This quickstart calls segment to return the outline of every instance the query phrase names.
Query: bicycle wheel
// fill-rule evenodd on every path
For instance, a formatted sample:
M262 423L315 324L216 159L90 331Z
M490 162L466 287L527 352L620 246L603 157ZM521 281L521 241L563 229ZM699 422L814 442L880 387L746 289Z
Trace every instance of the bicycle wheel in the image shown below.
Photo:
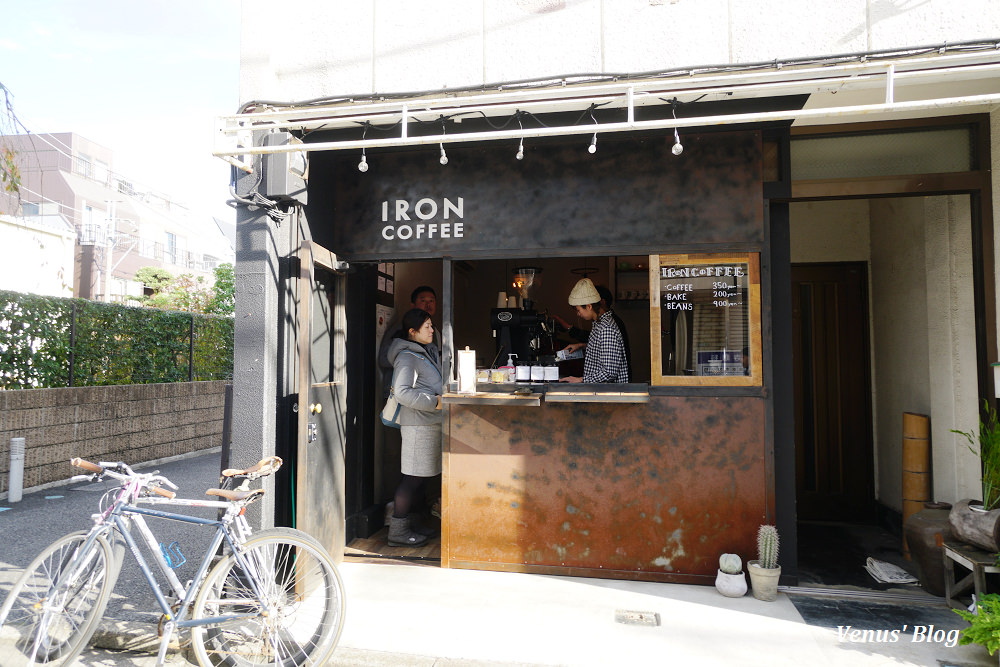
M244 544L242 554L247 568L242 567L232 554L215 565L200 590L192 612L195 619L244 615L240 618L223 620L210 627L192 627L192 642L198 662L203 667L260 667L274 665L295 665L300 667L323 664L335 648L343 626L345 602L342 583L334 563L324 549L312 538L294 529L275 528L254 534Z
M88 533L78 532L64 536L44 549L25 570L14 585L0 609L0 663L5 667L23 667L39 664L57 666L71 663L89 640L108 602L120 565L106 539L100 535L86 552L80 552Z

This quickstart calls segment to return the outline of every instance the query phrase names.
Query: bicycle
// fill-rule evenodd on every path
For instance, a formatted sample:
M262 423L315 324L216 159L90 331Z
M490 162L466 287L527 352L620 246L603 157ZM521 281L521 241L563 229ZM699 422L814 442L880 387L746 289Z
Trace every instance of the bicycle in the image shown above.
M244 479L239 488L209 489L206 493L223 501L182 499L163 487L178 487L157 472L138 474L125 463L94 463L76 458L70 463L89 472L71 479L101 481L107 476L121 483L111 494L115 497L94 516L92 529L68 534L48 546L25 569L0 607L0 664L4 667L59 666L71 664L87 644L103 614L119 574L126 548L134 556L163 614L157 665L162 666L173 632L188 628L194 654L201 667L322 666L334 650L345 620L343 586L335 565L319 541L300 531L281 527L253 533L244 515L247 506L265 495L262 489L248 490L248 481L276 472L282 460L273 456L248 469L223 471L223 486L231 486L233 479ZM160 545L143 517L152 517L217 528L192 580L183 586L171 566L176 554ZM138 503L218 508L219 516L215 520L141 507ZM164 594L131 531L134 525L169 587L172 597Z

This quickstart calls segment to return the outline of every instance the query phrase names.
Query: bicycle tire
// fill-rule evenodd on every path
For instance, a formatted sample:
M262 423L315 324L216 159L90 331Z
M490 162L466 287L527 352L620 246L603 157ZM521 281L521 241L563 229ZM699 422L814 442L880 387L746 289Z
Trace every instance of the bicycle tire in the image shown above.
M332 559L315 539L294 529L276 528L255 533L243 545L242 553L271 610L266 618L247 618L218 625L193 627L191 635L195 656L202 667L263 667L280 664L307 667L323 665L336 647L343 627L345 600L342 582ZM230 554L212 569L198 593L193 607L192 618L199 619L229 614L250 612L261 604L249 584L250 576Z
M6 667L25 667L42 664L53 667L70 664L80 653L93 634L106 607L121 565L120 551L112 548L104 536L98 536L87 554L78 553L89 533L82 531L66 535L46 547L29 565L15 583L0 609L0 663ZM68 567L78 563L80 556L86 560L81 569Z

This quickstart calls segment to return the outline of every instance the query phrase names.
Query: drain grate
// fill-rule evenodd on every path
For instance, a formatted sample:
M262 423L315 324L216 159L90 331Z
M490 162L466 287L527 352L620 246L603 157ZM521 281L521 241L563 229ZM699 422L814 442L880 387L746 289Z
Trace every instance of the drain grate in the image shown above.
M658 612L626 610L619 609L615 611L615 622L629 625L652 626L660 626L660 617Z

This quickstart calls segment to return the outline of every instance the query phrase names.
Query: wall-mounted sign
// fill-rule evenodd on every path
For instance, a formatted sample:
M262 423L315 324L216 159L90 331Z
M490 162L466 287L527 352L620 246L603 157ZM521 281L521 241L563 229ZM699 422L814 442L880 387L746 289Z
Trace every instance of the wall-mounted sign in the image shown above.
M655 255L650 257L651 378L654 385L759 385L761 381L760 293L759 255L755 253L697 254Z
M426 197L413 202L401 199L390 201L383 201L381 206L382 238L388 241L396 240L400 241L463 238L465 234L464 211L464 198L460 197L454 199L444 198L442 200Z

